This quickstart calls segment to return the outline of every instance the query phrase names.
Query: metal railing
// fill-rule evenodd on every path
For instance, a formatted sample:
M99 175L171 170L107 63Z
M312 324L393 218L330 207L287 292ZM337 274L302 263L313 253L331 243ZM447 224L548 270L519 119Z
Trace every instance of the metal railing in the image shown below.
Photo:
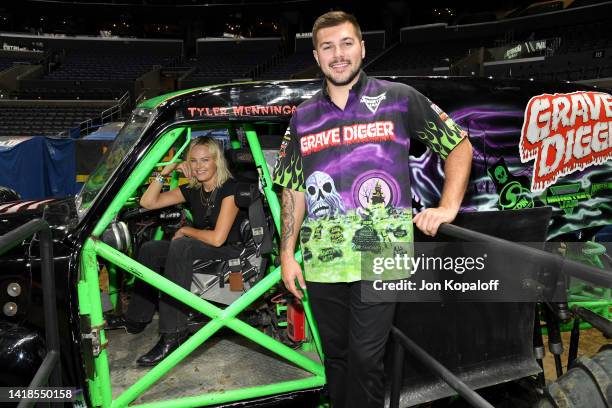
M396 327L392 327L391 334L394 341L393 356L393 368L390 403L390 408L399 408L404 360L404 352L407 351L421 362L425 366L440 377L462 397L473 406L479 408L495 408L485 400L443 365L410 339Z
M41 364L29 385L28 389L34 389L46 385L53 387L61 387L61 367L59 337L56 303L56 296L53 257L53 247L51 233L48 223L41 219L34 219L0 237L0 256L38 232L39 237L44 316L45 322L45 339L47 352ZM23 400L19 403L18 408L33 407L37 400Z
M146 96L147 91L146 90L142 90L139 95L135 98L135 106L137 106L142 102L147 99Z
M101 112L99 116L95 118L90 118L78 124L79 133L79 137L85 136L91 133L103 125L120 117L124 113L126 105L129 105L129 92L125 92L117 102L117 104Z
M477 408L493 408L493 406L473 390L459 378L397 328L394 325L391 329L391 335L394 341L392 361L393 361L390 400L390 408L398 408L401 394L403 371L405 352L408 352L426 367L443 380L471 405ZM508 256L532 257L533 261L544 264L551 262L558 263L560 258L556 255L534 248L450 224L442 224L439 228L439 233L468 242L487 242L503 248ZM564 269L568 275L581 279L602 287L612 287L612 271L592 267L575 261L564 259L563 263L568 267ZM596 317L591 313L575 308L574 312L596 324L598 329L604 333L612 331L611 323L605 319ZM576 354L576 350L569 353Z

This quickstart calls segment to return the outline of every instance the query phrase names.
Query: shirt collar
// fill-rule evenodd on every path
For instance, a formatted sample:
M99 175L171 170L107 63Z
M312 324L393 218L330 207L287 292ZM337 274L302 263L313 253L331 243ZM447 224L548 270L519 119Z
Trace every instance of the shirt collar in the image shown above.
M364 89L366 85L368 78L367 74L361 69L359 74L359 78L355 84L354 84L350 90L350 92L353 92L356 96L360 96ZM327 89L327 82L326 78L323 78L322 83L322 94L328 99L330 99Z

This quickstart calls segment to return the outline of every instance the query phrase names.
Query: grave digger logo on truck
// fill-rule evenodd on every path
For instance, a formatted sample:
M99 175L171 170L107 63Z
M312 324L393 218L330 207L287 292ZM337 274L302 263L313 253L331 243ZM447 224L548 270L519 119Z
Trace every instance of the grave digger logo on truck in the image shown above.
M606 93L594 92L576 92L567 94L544 94L531 98L526 109L519 147L522 163L535 159L531 190L535 192L542 191L556 182L558 178L586 168L595 164L601 164L612 157L612 96Z

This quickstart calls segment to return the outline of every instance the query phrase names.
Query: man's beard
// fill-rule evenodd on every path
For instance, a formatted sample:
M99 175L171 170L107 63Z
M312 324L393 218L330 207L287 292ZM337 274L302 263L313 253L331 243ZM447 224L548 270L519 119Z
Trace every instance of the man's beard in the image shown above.
M360 72L360 71L362 64L362 59L359 59L358 65L355 68L350 74L348 78L346 80L340 81L336 81L332 76L325 73L325 71L321 70L323 73L326 79L335 86L344 86L350 83Z

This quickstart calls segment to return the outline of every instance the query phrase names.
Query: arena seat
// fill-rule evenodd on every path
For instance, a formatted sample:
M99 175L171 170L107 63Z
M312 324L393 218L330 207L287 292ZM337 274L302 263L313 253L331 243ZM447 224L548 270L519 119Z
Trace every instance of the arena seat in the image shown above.
M298 52L290 55L286 57L276 65L265 71L259 78L264 79L290 79L295 74L305 70L315 65L315 63L312 52Z
M228 80L246 77L257 65L265 62L269 55L263 55L259 53L241 53L233 55L215 55L195 57L189 60L186 65L195 67L198 70L190 76L190 79L204 81L208 80L207 83L223 82L227 82Z
M197 48L196 55L186 60L186 65L197 69L189 76L188 81L195 81L199 84L225 83L233 79L252 78L259 67L266 63L274 56L280 52L281 43L279 38L245 39L221 38L201 38L196 41Z
M167 57L156 55L121 52L99 52L71 50L67 52L65 57L58 68L46 75L44 79L55 80L134 80L148 71L150 71L155 65L166 66L170 66L176 63L176 57Z
M378 74L382 73L386 74L394 72L397 75L414 75L416 70L423 73L433 74L433 67L448 67L452 62L457 61L467 54L470 48L476 48L476 44L472 41L454 41L441 44L437 43L405 44L400 44L391 50L369 66L367 71L373 74Z
M312 40L309 38L298 38L295 42L295 52L286 56L264 70L258 77L260 79L290 79L301 72L316 66L312 51ZM379 56L385 50L385 33L382 31L369 31L361 33L366 46L366 56L362 65L366 68L368 64Z
M100 113L107 108L75 107L65 107L43 106L30 107L24 106L0 106L0 136L62 136L66 137L70 136L70 131L78 127L80 123L88 119L100 121Z
M485 76L544 79L548 80L555 79L574 81L584 79L602 77L602 67L612 65L612 33L607 29L612 21L608 6L603 3L592 7L571 9L558 12L489 21L476 24L452 25L444 23L405 27L400 30L400 43L366 68L368 72L375 75L435 75L445 71L433 71L434 67L447 67L467 56L471 50L475 50L481 47L490 48L504 46L510 47L534 40L551 40L546 53L537 55L545 58L544 62L502 64L496 67L485 66ZM594 51L600 51L599 56L595 56ZM471 72L462 72L463 76Z
M24 53L23 55L19 55L19 53L14 52L10 53L6 53L10 55L2 55L2 52L0 50L0 71L10 68L16 64L36 64L44 59L44 55L37 56L29 54Z
M605 66L604 68L603 66L600 72L600 77L603 78L612 78L612 66Z
M50 100L116 100L120 98L124 92L123 90L103 87L99 88L83 88L85 87L73 88L36 87L32 88L25 88L14 95L21 99Z

